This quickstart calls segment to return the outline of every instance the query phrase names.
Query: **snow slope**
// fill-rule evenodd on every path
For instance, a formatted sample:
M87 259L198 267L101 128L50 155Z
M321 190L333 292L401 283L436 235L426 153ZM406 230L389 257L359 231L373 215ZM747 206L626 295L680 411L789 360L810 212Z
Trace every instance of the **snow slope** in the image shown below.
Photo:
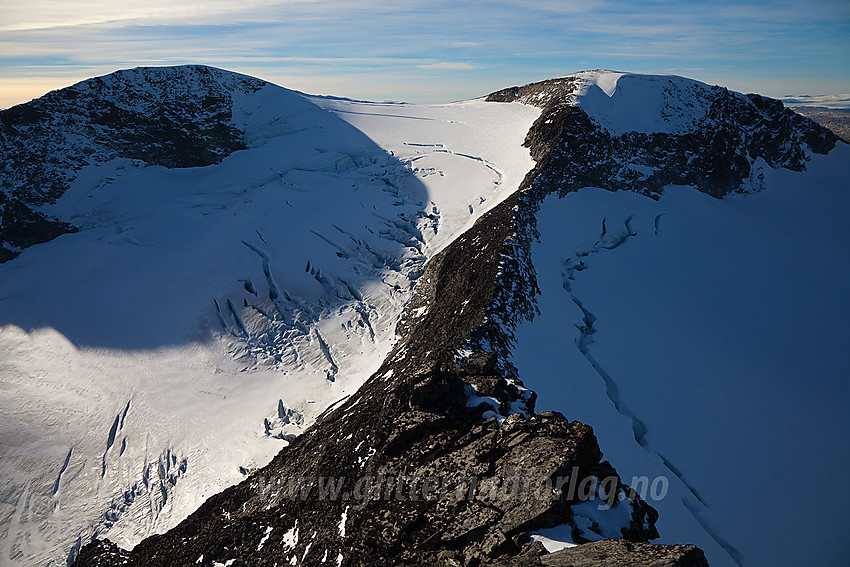
M813 156L804 173L766 168L764 192L715 199L688 187L669 186L658 201L627 192L614 193L590 187L544 201L538 220L541 239L531 250L539 281L541 317L519 327L514 361L526 385L539 393L538 410L554 409L593 427L603 451L625 481L635 487L634 477L667 478L668 489L661 499L646 498L661 513L657 526L664 543L692 542L704 549L711 565L845 565L850 557L842 542L849 499L843 482L850 469L850 458L844 447L850 434L845 331L850 312L850 259L844 234L850 204L847 163L850 149L842 143L827 156Z
M470 227L478 218L516 190L526 174L534 165L526 149L522 148L528 128L539 115L539 110L520 104L510 104L506 110L497 105L476 100L437 105L418 105L360 102L329 98L311 97L312 102L334 113L357 128L411 169L424 185L429 199L441 205L441 217L444 223L451 223L452 230L436 235L427 245L432 254L440 251L455 237Z
M233 102L233 123L246 134L247 147L210 166L171 170L124 158L83 168L61 199L43 210L83 229L31 248L0 267L0 543L0 564L60 565L94 534L129 548L149 534L165 531L195 509L206 497L244 478L243 473L265 463L327 406L353 392L376 369L393 345L395 326L425 261L516 187L533 163L521 142L539 111L531 107L473 102L436 106L384 105L312 98L271 85L238 95Z

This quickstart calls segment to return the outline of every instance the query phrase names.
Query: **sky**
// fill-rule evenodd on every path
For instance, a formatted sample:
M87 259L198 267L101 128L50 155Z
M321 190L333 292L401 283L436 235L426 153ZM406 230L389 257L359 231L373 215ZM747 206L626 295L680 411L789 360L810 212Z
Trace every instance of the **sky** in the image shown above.
M212 1L148 0L144 3L119 0L0 0L0 109L91 77L141 65L206 64L256 76L295 90L360 99L439 103L478 97L498 89L590 69L677 74L740 91L850 108L850 0L704 2L700 1L542 0L491 1L397 0L268 0Z

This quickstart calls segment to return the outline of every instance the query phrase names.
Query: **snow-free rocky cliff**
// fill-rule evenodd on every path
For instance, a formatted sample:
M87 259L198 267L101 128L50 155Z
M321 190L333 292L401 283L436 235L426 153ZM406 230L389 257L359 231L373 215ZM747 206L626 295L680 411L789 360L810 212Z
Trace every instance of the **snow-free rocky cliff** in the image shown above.
M706 564L701 550L689 545L649 546L639 542L698 543L714 565L771 564L761 552L772 534L740 529L741 519L714 490L717 484L757 482L734 476L735 462L701 479L692 439L661 434L702 424L686 418L706 412L691 398L715 378L686 386L672 382L642 398L628 381L630 371L645 380L647 359L631 356L623 366L610 348L602 311L626 312L616 286L601 298L582 286L583 278L611 273L604 260L626 258L628 286L638 297L659 286L652 273L671 279L663 256L635 266L624 255L673 234L684 248L704 254L728 232L745 248L764 241L765 232L736 229L754 219L719 209L775 194L759 227L792 211L847 213L846 146L827 130L771 101L676 77L590 72L493 93L485 100L427 106L309 97L250 78L204 67L125 70L2 112L4 161L26 167L3 169L3 194L28 216L3 214L5 264L0 265L0 373L2 377L0 563L107 565L397 565ZM528 477L538 482L571 474L578 480L614 478L606 490L620 497L610 509L555 490L546 498L520 498L469 483L471 479ZM817 244L794 257L837 282L823 290L834 310L807 312L807 325L827 328L849 311L840 291L847 278L831 221ZM353 499L358 478L443 478L445 497ZM790 513L800 525L838 517L802 486ZM756 390L772 385L758 364L764 348L789 349L799 340L770 336L752 357L731 361L748 368ZM760 436L759 420L741 421L734 398L713 420L733 422L700 442L735 444L726 435L742 424ZM671 497L649 502L628 484L640 475L669 476ZM839 367L840 358L823 332L806 349L829 379ZM303 498L291 479L340 479L338 498ZM700 358L704 337L678 332L674 361ZM689 211L706 211L716 230L691 234L679 228ZM696 302L746 322L739 307L705 293ZM768 467L785 459L772 442L754 454ZM770 293L760 316L783 308L779 293ZM825 418L839 438L848 423L831 413ZM703 282L711 289L725 265L716 263ZM819 398L841 399L839 389L807 400L821 410ZM662 343L675 337L669 324L653 336ZM805 189L789 195L787 184L811 185L811 207ZM808 246L809 229L789 239ZM818 528L827 542L837 521ZM766 504L756 492L744 509ZM686 273L690 254L675 259ZM822 546L826 561L841 552Z

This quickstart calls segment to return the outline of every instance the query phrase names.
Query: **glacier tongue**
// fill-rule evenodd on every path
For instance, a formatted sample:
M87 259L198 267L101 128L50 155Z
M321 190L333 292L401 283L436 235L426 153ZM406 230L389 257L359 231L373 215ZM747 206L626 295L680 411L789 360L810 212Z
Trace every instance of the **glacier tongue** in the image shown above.
M43 210L82 229L30 249L0 267L0 368L4 389L0 409L7 417L0 426L4 511L0 561L59 566L92 536L107 537L126 547L173 526L212 494L244 478L242 474L266 463L299 430L335 401L352 393L380 364L395 342L395 327L425 261L516 188L533 163L521 142L539 110L521 105L491 105L480 101L436 106L388 106L308 97L270 85L233 93L232 124L243 133L246 147L209 166L173 170L121 156L81 168L59 200ZM285 416L303 415L301 423L282 423L279 405ZM104 88L96 82L76 90Z

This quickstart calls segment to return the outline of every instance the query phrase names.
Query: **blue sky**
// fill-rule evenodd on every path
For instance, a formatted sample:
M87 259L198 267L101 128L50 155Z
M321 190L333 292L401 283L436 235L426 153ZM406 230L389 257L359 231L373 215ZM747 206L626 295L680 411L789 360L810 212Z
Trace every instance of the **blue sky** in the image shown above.
M811 2L624 2L619 0L454 1L353 1L259 0L191 2L100 0L0 0L0 108L18 103L85 78L135 66L201 63L235 70L307 92L368 99L442 102L476 97L496 89L595 68L678 74L738 90L778 97L808 95L835 105L850 106L850 0L815 0Z

